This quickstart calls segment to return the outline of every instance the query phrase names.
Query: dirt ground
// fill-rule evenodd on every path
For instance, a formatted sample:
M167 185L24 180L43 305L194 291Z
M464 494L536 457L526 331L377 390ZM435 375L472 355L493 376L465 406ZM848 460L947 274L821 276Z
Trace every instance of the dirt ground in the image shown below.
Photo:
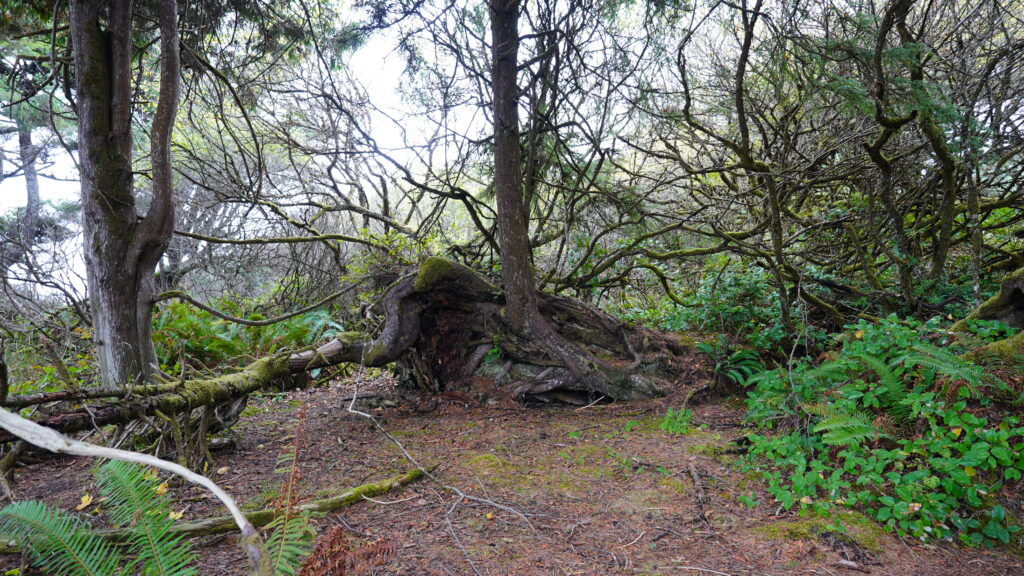
M986 551L900 540L853 513L840 517L846 534L833 532L828 519L804 518L778 509L755 476L741 471L727 444L744 433L740 401L712 400L695 405L692 426L684 433L669 433L659 427L668 408L682 403L685 389L669 397L645 402L577 407L562 406L528 407L508 401L481 403L465 395L422 407L407 401L369 411L425 467L435 466L436 480L425 479L317 520L318 530L342 524L356 544L384 538L397 549L394 559L372 572L381 575L736 575L836 574L949 575L1024 575L1024 560L1004 551ZM305 407L300 457L301 487L306 499L321 498L407 471L411 467L396 445L365 419L346 410L355 385L350 380L326 388L254 397L233 432L236 448L216 454L216 479L249 509L262 509L278 498L285 475L275 471L278 456L288 448L299 408ZM71 510L91 488L91 461L60 457L19 470L14 490L19 499L40 499ZM197 538L202 576L246 575L246 563L232 536ZM196 489L180 485L175 492L187 519L223 514ZM389 380L362 379L360 393L388 394ZM445 484L479 500L464 499ZM18 565L7 557L5 567Z

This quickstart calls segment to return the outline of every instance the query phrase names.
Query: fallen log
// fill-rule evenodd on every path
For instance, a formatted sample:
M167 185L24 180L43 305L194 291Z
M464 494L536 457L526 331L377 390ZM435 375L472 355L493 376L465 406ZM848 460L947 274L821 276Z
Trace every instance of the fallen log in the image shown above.
M423 471L417 468L400 475L377 482L365 484L348 490L340 495L303 504L296 507L297 510L315 515L322 515L405 486L423 477ZM239 531L232 516L221 516L212 518L176 523L172 529L173 533L188 537L206 536ZM282 511L278 509L266 509L245 514L246 519L255 527L263 527L273 521ZM22 548L18 542L9 540L0 540L0 555L21 554ZM102 530L98 532L102 537L114 542L123 542L129 535L127 530Z
M239 372L210 379L188 381L173 387L171 391L162 392L152 396L135 397L129 392L119 403L88 407L52 414L38 421L42 425L68 434L105 425L126 423L142 416L150 416L159 412L167 416L227 401L262 389L276 381L291 376L288 367L288 356L276 356L257 360ZM8 442L16 438L6 431L0 431L0 442Z

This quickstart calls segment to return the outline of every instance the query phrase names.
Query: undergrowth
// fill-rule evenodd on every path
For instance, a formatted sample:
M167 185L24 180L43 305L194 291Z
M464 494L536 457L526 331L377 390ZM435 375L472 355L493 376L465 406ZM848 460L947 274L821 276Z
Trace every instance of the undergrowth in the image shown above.
M856 508L898 534L927 540L956 538L969 545L1009 544L1021 527L1000 496L1005 485L1019 482L1024 472L1024 428L1009 408L1020 405L1020 395L980 367L958 356L955 339L932 322L901 321L892 316L879 323L859 322L839 337L840 347L816 364L804 359L786 367L763 372L748 379L747 419L759 427L761 433L753 435L746 466L759 472L768 482L770 492L785 509L798 507L801 512L827 515L841 508Z

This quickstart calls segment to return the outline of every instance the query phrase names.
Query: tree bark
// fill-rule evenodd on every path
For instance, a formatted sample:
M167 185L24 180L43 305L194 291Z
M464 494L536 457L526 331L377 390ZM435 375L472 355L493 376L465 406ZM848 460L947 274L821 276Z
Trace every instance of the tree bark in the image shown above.
M75 80L80 146L79 163L82 186L83 230L94 340L103 383L109 387L140 383L149 377L157 361L151 338L151 321L153 306L153 277L156 266L171 237L174 222L170 156L170 141L177 104L180 68L175 0L160 0L158 7L161 40L159 99L151 131L153 191L149 209L141 220L137 214L132 165L132 2L128 0L76 0L71 3L71 37L74 48Z
M519 0L490 0L492 43L492 85L494 140L494 178L497 207L498 240L505 296L505 305L502 315L515 337L524 342L531 342L542 356L567 369L569 373L557 387L567 387L569 380L574 380L579 388L616 398L655 395L660 389L635 380L633 374L604 362L554 329L539 309L538 294L534 285L528 222L529 216L528 207L523 201L521 154L519 122L518 52L520 44L518 25L521 6Z
M32 141L31 128L24 126L18 126L18 132L20 160L26 186L26 205L19 217L14 227L4 240L3 244L0 248L0 274L4 274L13 266L21 262L28 254L35 242L35 238L39 230L39 215L41 206L38 177L36 166L38 151Z

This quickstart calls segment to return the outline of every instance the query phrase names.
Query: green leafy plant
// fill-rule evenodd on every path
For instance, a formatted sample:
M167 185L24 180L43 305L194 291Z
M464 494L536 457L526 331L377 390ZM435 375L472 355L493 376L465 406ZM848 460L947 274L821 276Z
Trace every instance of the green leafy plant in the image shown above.
M258 357L285 349L296 349L317 341L330 331L340 331L344 328L333 320L329 310L321 309L308 312L269 326L250 326L229 322L185 303L175 301L163 305L154 317L153 336L161 366L174 370L181 354L208 367L238 358ZM245 317L250 320L262 320L262 315L245 311L257 307L258 303L240 303L222 298L211 305L228 314Z
M82 504L99 504L112 525L124 533L124 546L117 546L77 515L33 501L16 502L0 510L0 534L24 544L32 564L49 576L110 576L116 574L151 576L194 576L198 573L195 564L196 557L191 545L174 528L174 523L182 514L174 512L167 483L160 480L155 471L133 463L111 461L100 467L95 474L101 498L95 501L87 495ZM286 506L268 526L267 548L276 574L293 575L301 566L311 547L314 534L307 515L294 512L294 507ZM293 473L288 482L298 483Z
M692 428L692 411L684 408L677 409L669 408L658 427L662 430L671 435L684 435L689 433Z
M709 342L699 342L695 345L698 350L706 355L714 364L712 371L715 377L737 385L741 385L754 374L764 370L758 355L754 350L744 349L734 349L725 335L719 335L716 340Z
M106 576L119 573L139 573L145 576L191 576L197 573L193 566L194 554L190 545L172 531L174 522L170 497L156 475L143 466L112 460L98 469L96 476L108 517L114 525L126 530L127 554L123 553L78 517L38 502L25 501L12 504L0 511L0 532L24 542L34 564L48 574L55 576Z
M1015 335L1019 330L998 320L971 319L966 321L967 329L975 336L985 342L993 342L1009 338Z
M279 498L276 503L276 514L274 520L266 526L270 532L266 543L272 566L276 574L291 576L300 568L312 549L316 533L311 524L309 514L297 509L301 494L301 471L298 460L304 439L304 426L306 415L306 406L302 406L298 411L293 424L292 441L284 451L279 455L275 472L286 476Z
M876 324L861 321L839 337L842 346L831 358L814 367L804 360L789 367L763 372L749 379L748 419L766 433L753 435L746 466L759 472L769 483L769 492L786 508L797 506L804 512L828 515L835 508L855 507L897 533L924 539L956 537L970 545L1008 543L1021 526L994 497L1007 483L1020 481L1024 472L1024 429L1016 416L1006 416L993 422L978 413L989 415L990 395L1004 386L981 368L929 342L943 334L927 324L890 318Z
M0 511L0 531L6 536L26 544L30 562L45 573L57 576L107 576L115 573L122 560L120 552L109 542L103 539L79 518L36 501L21 501L9 505Z

